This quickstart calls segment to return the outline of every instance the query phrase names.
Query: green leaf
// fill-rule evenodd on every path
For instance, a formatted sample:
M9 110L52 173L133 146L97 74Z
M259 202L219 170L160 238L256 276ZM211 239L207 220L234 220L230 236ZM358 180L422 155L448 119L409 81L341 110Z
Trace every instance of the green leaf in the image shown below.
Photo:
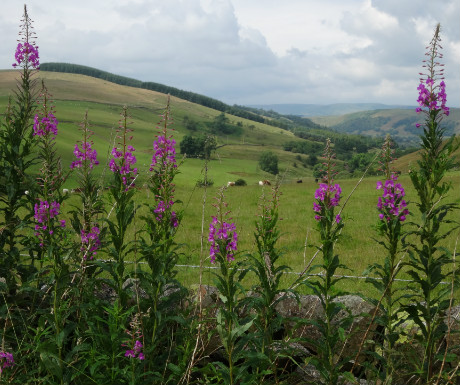
M231 338L234 339L235 337L237 338L243 335L252 325L254 320L252 318L250 321L245 324L239 326L234 328L231 332Z
M59 359L56 355L49 352L41 352L40 354L40 358L46 369L53 375L59 378L62 378L62 370L59 364Z

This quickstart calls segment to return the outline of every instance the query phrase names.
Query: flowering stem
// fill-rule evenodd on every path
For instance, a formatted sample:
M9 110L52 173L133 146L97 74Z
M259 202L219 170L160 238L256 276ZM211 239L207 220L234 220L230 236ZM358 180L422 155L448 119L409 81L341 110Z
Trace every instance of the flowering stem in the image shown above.
M410 177L419 198L418 208L421 215L421 223L414 232L420 242L411 245L408 275L409 273L416 284L412 289L412 303L403 308L409 313L409 318L419 325L423 338L421 342L424 347L423 360L416 370L421 379L429 383L432 379L436 356L436 346L445 338L445 329L442 316L448 309L448 291L439 285L453 272L445 267L451 264L450 252L437 244L458 226L453 226L449 230L441 232L441 223L454 223L446 216L451 212L458 209L458 205L441 203L452 186L443 180L445 173L454 167L452 156L455 149L452 138L445 143L443 137L445 129L441 125L442 115L449 116L449 108L445 106L446 98L444 81L442 65L437 60L443 57L440 51L440 26L438 25L426 55L430 57L424 66L427 72L419 85L418 113L423 112L426 117L423 127L421 159L418 163L419 169L410 173Z

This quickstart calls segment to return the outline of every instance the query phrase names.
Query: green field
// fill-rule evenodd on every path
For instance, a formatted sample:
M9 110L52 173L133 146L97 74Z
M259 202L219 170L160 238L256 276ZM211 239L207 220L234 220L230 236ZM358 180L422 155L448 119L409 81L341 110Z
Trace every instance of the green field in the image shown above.
M239 248L243 254L254 250L253 233L261 193L270 194L269 187L259 187L258 181L264 179L274 180L273 176L260 170L258 164L260 153L268 148L279 156L282 179L280 213L282 220L279 225L282 233L279 246L284 252L282 263L288 264L294 272L300 272L314 255L318 241L312 209L313 198L316 187L311 168L293 165L296 160L296 154L284 151L282 145L286 140L300 140L289 131L235 117L229 116L230 123L242 122L242 135L217 137L218 148L208 166L208 176L215 184L207 190L195 187L196 181L204 178L205 161L198 159L185 159L176 180L176 197L183 202L184 218L176 238L179 243L184 244L181 264L199 265L201 259L208 266L207 254L208 250L206 239L210 219L214 212L212 205L216 190L230 181L243 178L248 186L228 188L226 195L240 238ZM158 131L159 116L166 105L166 95L151 91L123 86L81 75L40 72L38 80L43 78L55 101L56 115L60 123L57 144L65 169L73 159L73 148L80 135L78 128L86 110L94 133L93 138L101 164L95 172L102 176L101 184L106 184L110 173L105 166L107 157L113 143L122 107L125 102L129 107L133 132L133 145L136 149L137 163L140 173L136 184L141 188L148 177L148 170L152 154L152 143ZM377 221L376 205L378 193L375 189L377 177L364 178L343 210L346 225L336 250L350 269L346 274L361 275L367 266L383 258L385 250L372 239L378 236L373 228ZM172 97L171 110L174 121L172 133L178 144L188 132L183 125L184 115L194 119L203 127L220 112ZM413 154L398 161L395 167L403 171L400 181L406 188L410 211L416 212L414 193L410 186L410 181L405 171L416 165L417 155ZM18 71L0 71L0 111L4 110L8 97L12 94ZM187 267L180 267L180 278L187 284L197 283L198 269ZM460 204L460 176L458 171L449 176L455 186L449 199ZM337 180L342 185L344 200L351 192L358 181L353 179ZM363 280L347 280L344 285L351 289L363 291L367 290ZM147 189L140 188L136 196L140 205L150 202ZM445 241L450 250L454 248L457 233ZM70 189L76 187L76 180L71 174L65 186ZM68 210L76 197L72 196L65 204ZM285 283L292 281L296 275L288 275ZM420 219L416 215L410 219L417 223ZM204 199L206 200L203 221L202 216ZM204 279L210 280L209 274L205 273ZM135 223L137 230L143 223ZM301 178L304 183L295 183ZM205 244L201 249L202 238Z

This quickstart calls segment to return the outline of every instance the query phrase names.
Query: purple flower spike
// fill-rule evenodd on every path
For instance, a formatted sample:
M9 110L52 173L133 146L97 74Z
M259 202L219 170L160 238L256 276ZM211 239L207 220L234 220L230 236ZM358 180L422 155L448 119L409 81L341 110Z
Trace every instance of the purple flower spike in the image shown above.
M422 108L427 108L432 111L437 110L442 110L447 117L449 114L449 109L446 105L447 98L445 89L446 85L444 81L441 81L436 87L434 80L428 77L425 82L427 84L428 88L425 85L422 79L417 89L419 92L419 96L417 100L420 107L415 108L417 113L422 112Z
M52 236L54 232L53 229L49 229L49 227L57 218L59 214L60 210L60 204L57 202L40 201L34 206L34 218L39 223L35 225L35 234L40 240L40 246L43 247L43 242L44 234L47 233ZM65 220L59 220L59 227L65 227Z
M145 357L142 351L143 346L141 342L138 340L136 340L132 349L130 349L126 350L125 355L125 357L132 358L137 358L141 361L145 359Z
M381 189L383 185L383 194L378 200L377 207L379 211L379 216L380 220L388 222L394 219L398 220L402 222L405 221L406 217L409 213L405 199L404 201L405 191L400 183L394 183L398 180L396 175L392 175L392 179L385 181L384 186L381 182L377 182L377 189Z
M316 191L314 196L316 200L313 204L313 209L315 213L324 214L322 215L315 214L315 220L320 221L324 215L326 210L333 210L333 208L339 205L342 190L339 184L331 185L321 183ZM341 218L338 214L336 217L336 223L340 223Z
M15 54L15 58L16 62L11 65L15 68L19 66L24 67L29 64L35 69L39 69L39 56L38 47L34 46L34 45L27 42L22 43L18 43Z
M4 368L12 367L14 364L14 359L12 353L6 352L4 351L0 351L0 373L2 373Z
M238 236L236 231L236 227L234 223L228 223L224 221L220 222L217 218L213 216L209 228L209 233L208 240L211 244L210 249L210 253L211 263L215 263L216 256L221 252L220 248L220 244L226 248L222 252L225 252L225 256L228 262L234 261L234 253L237 249Z
M84 167L82 162L89 161L89 167L91 170L94 166L99 164L99 161L97 161L97 154L96 150L91 148L91 142L83 142L81 145L81 150L78 144L75 144L74 154L77 159L71 163L70 167L71 169Z
M83 228L80 233L82 245L80 250L85 253L84 256L86 260L88 254L91 260L96 256L97 252L101 245L101 242L99 238L100 230L96 225L90 230L92 231L86 232Z
M171 164L175 169L177 166L175 157L176 155L175 145L176 143L174 139L169 139L164 136L160 135L156 141L154 141L153 146L154 153L152 159L150 167L150 171L154 171L153 170L157 164L162 164L165 166Z
M51 112L46 116L40 119L39 115L35 115L33 128L34 134L32 135L39 136L43 136L41 137L47 136L51 134L51 139L55 139L57 135L57 128L58 122L55 116Z
M136 150L131 146L127 146L127 151L123 152L114 146L111 153L113 157L109 163L109 167L112 172L121 174L122 176L123 183L126 187L130 184L130 180L134 178L137 173L138 169L132 167L137 161L136 157L132 153Z

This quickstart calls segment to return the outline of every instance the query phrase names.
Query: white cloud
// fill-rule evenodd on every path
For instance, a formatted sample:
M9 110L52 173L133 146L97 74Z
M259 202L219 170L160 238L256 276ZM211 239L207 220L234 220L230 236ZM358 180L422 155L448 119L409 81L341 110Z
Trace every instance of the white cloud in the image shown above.
M437 22L441 22L449 97L458 104L460 97L460 74L457 70L460 63L460 6L458 0L441 0L434 2L423 0L325 0L320 2L313 0L123 0L81 0L77 3L54 0L28 0L28 6L38 37L42 62L59 61L83 64L146 81L153 81L215 97L229 103L248 104L273 103L320 103L373 101L387 103L415 104L417 82L425 50ZM0 15L0 34L2 38L0 49L0 68L11 68L22 7L14 2L5 2Z

